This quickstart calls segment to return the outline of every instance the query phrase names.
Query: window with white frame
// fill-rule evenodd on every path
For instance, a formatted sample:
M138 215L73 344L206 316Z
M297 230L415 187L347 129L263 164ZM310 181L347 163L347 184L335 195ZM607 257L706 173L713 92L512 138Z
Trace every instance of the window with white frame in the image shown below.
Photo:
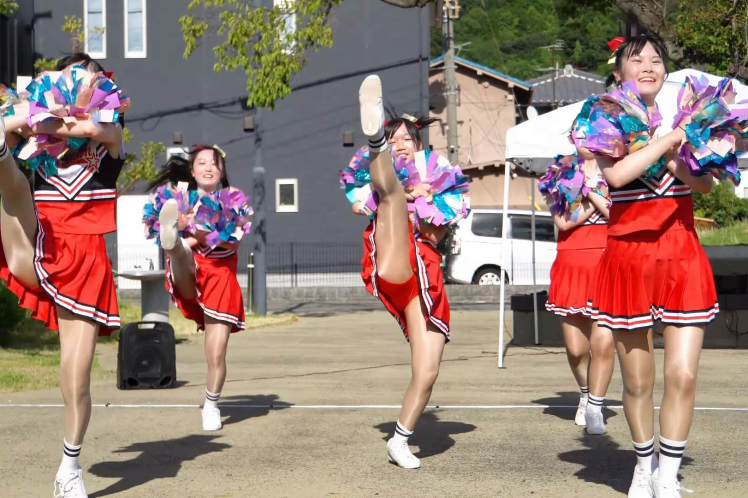
M125 58L146 58L147 35L146 22L146 0L124 0L125 14Z
M298 212L298 179L276 179L276 186L275 190L276 202L276 212Z
M284 39L288 39L296 30L296 16L293 10L293 4L296 0L273 0L274 6L278 7L284 11L283 21L284 25L282 31ZM288 43L289 49L292 46L290 40Z
M84 28L86 51L93 59L106 59L106 0L84 0Z
M170 147L166 148L166 159L167 163L172 156L179 156L185 159L185 160L189 160L189 156L188 149L184 147L174 146L176 147Z

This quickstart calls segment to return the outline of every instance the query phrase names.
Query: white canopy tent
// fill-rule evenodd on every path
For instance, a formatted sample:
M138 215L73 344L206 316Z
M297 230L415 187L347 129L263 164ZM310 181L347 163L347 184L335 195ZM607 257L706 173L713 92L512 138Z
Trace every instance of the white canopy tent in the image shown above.
M533 176L541 176L557 154L569 155L575 153L575 146L567 139L573 122L585 102L578 102L531 119L509 129L506 138L506 172L512 163L524 169ZM723 78L693 69L685 69L669 74L656 100L659 109L663 117L662 128L670 130L677 111L677 96L682 84L689 75L697 77L705 76L712 85L717 83ZM505 278L501 278L500 300L502 304L500 311L500 339L498 355L498 366L503 369L505 313ZM505 247L508 222L507 218L510 175L505 173L503 204L502 247ZM748 87L736 80L733 87L737 93L737 101L748 100ZM533 290L535 342L539 343L537 296ZM533 267L535 265L534 248L534 209L535 203L533 198L532 208ZM535 191L534 178L531 193ZM505 266L502 262L502 272L506 272ZM535 272L533 268L533 283L535 284Z

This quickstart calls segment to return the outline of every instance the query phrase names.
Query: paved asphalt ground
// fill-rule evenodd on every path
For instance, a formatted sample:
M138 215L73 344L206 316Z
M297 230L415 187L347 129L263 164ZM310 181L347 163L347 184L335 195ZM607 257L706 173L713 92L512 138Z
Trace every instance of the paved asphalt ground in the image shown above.
M109 407L95 407L81 457L90 497L438 497L582 497L625 496L636 461L621 409L606 407L609 435L592 437L573 425L575 386L562 349L509 347L504 371L497 368L498 313L495 306L465 305L453 312L453 343L448 345L431 404L441 407L427 411L417 428L413 450L422 460L422 469L409 472L387 463L385 440L393 431L401 397L409 379L409 349L392 318L373 305L273 305L300 315L298 323L234 334L230 342L228 379L220 402L225 426L220 432L202 433L198 405L203 399L205 367L200 336L177 345L179 389L158 391L117 391L113 379L93 386L94 403ZM748 410L748 368L744 350L705 350L702 356L697 405L708 409L696 412L682 473L683 484L705 497L748 497ZM4 497L49 497L61 452L61 415L60 402L58 390L0 394L0 494ZM97 350L102 366L114 369L116 364L116 345L104 345ZM616 370L606 404L620 406L620 373ZM661 396L662 350L658 351L657 401Z

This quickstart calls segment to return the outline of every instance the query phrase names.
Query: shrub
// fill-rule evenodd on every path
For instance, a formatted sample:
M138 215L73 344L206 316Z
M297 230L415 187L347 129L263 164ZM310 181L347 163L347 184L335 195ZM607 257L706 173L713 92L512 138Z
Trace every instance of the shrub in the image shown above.
M6 336L16 328L26 317L26 311L19 307L17 296L8 290L4 281L0 281L0 339Z
M695 214L696 216L714 219L719 226L724 227L746 219L748 219L748 199L742 199L736 196L732 190L731 185L727 182L722 182L715 185L711 193L707 194L693 193L693 199Z

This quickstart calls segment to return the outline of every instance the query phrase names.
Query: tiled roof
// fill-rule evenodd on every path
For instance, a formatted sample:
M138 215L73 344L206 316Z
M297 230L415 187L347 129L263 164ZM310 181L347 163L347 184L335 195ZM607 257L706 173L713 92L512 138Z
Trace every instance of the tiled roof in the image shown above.
M499 79L516 84L528 90L533 86L531 82L525 81L508 75L499 71L463 58L461 57L455 57L457 64L464 67L468 67L477 71L481 71ZM430 65L433 66L443 63L444 56L443 55L430 60Z
M584 100L590 96L605 93L605 78L601 76L575 69L568 65L563 70L559 70L556 76L555 90L557 104L568 104ZM533 94L531 104L552 104L553 98L553 72L545 75L529 80L533 87Z

